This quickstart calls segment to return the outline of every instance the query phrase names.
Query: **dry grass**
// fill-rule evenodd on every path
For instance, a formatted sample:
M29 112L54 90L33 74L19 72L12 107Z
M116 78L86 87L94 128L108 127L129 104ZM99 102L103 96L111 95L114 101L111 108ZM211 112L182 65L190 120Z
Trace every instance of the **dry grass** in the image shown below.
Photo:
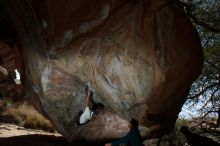
M184 119L179 118L179 119L176 120L175 127L177 130L181 130L179 129L183 126L189 126L190 124L190 120Z
M51 123L37 111L35 110L33 106L28 104L29 103L24 102L24 103L16 107L17 106L1 106L0 109L0 122L7 123L13 123L26 128L37 129L39 129L50 132L55 132L55 130Z

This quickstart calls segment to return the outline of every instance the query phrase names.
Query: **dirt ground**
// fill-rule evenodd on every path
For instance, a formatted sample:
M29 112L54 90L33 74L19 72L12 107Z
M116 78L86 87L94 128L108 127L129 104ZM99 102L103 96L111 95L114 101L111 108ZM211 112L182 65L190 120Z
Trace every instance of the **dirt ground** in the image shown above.
M0 146L62 146L67 146L69 145L65 138L63 138L60 134L56 133L52 133L46 132L40 130L26 129L22 127L14 125L15 124L6 124L0 123Z
M68 142L63 136L58 133L51 133L40 130L28 129L12 124L10 124L0 123L0 146L104 146L104 144L111 141L112 140L96 141L82 141L84 140L76 141L71 142L73 143L68 143ZM214 137L209 134L208 135L204 133L203 136L208 137L211 139L215 140L216 142L220 142L220 138L219 135ZM146 141L148 143L144 143L147 145L151 145L155 146L157 142L157 141L152 143L152 140ZM179 146L186 146L183 144L176 144ZM181 139L179 135L179 137L175 133L176 137L177 137ZM168 145L162 143L163 146Z
M0 146L104 146L105 143L109 142L109 140L103 141L82 141L84 140L78 141L73 141L72 143L68 143L68 142L63 136L58 133L52 133L46 132L39 130L30 129L26 129L22 127L12 124L10 124L0 123Z

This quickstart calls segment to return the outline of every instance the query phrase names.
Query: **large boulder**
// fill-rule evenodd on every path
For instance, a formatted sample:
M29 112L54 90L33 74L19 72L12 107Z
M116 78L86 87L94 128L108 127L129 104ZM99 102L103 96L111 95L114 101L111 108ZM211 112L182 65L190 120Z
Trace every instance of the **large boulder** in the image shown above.
M8 97L6 98L12 97L12 99L17 100L22 100L19 97L22 90L22 86L20 85L16 85L16 83L14 79L16 79L16 74L15 69L17 68L21 68L22 65L21 56L19 52L19 49L15 47L13 48L4 43L0 41L0 99L1 101L1 97Z
M79 139L86 139L91 140L109 138L114 138L122 136L128 131L128 123L131 118L137 119L140 123L141 134L145 137L156 137L165 134L171 130L187 96L192 82L200 75L202 67L202 50L197 32L192 25L189 19L185 15L183 9L174 2L166 0L91 0L9 0L0 2L9 21L19 33L18 37L18 41L23 50L23 54L25 66L25 82L27 91L41 112L56 126L57 130L65 136L68 140ZM92 118L87 124L80 126L76 125L78 118L79 112L85 108L85 83L90 82L90 88L93 93L93 98L94 102L104 105Z

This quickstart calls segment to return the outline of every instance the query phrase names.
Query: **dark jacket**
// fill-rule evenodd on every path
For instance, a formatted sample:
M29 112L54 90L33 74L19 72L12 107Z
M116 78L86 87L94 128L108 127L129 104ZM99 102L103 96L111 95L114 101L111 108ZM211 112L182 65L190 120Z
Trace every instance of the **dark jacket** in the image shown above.
M129 146L144 146L144 145L138 130L130 130L130 131L127 135L122 138L118 140L116 140L111 143L113 145L111 146L116 146L123 143L129 144Z

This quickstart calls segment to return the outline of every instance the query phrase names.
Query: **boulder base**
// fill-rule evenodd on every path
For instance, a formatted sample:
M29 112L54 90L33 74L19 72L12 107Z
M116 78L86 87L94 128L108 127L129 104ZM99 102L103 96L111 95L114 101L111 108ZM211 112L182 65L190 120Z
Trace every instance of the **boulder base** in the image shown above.
M183 104L187 97L192 82L200 75L202 67L202 50L198 35L190 21L184 14L184 10L174 3L169 3L165 0L139 0L135 1L113 0L109 1L85 0L64 1L54 0L6 0L8 1L0 1L7 17L19 33L19 43L23 51L23 56L25 64L25 77L26 89L36 105L47 118L51 120L59 132L63 134L68 140L79 139L87 139L91 140L120 137L128 132L128 123L131 118L137 119L140 123L140 130L143 137L156 137L165 134L171 130L180 111ZM79 112L85 108L85 88L84 83L90 82L94 102L104 106L98 110L87 124L80 126L76 125L79 116Z

